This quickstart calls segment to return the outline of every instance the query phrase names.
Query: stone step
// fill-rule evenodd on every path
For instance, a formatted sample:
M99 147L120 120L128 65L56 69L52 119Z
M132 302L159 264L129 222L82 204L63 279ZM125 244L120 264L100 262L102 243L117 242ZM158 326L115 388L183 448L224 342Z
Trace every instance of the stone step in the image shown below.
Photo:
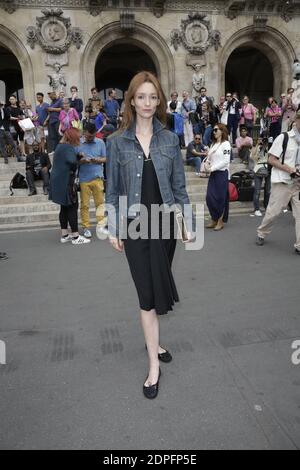
M31 203L35 203L39 202L41 203L49 201L47 196L46 196L42 194L38 194L30 197L26 194L26 196L20 196L16 195L10 196L0 196L0 205L4 205L17 204L21 205Z
M0 189L0 197L4 196L2 197L10 196L9 184L6 185L1 188ZM27 196L28 194L28 189L13 189L14 195L17 196Z
M36 211L37 212L27 212L12 214L0 214L0 225L2 228L6 224L19 224L35 222L57 221L58 224L58 212L60 211L54 209L40 212ZM91 207L90 212L91 215L95 216L95 209Z
M59 212L59 206L51 202L46 202L42 203L38 203L18 204L14 204L0 205L0 215L4 215L6 214L11 215L15 215L33 213L40 212L38 213L45 212L51 212L49 211Z
M11 219L8 220L3 224L0 217L0 232L6 232L22 230L26 230L30 231L35 230L53 228L59 230L58 214L54 212L50 214L52 216L54 213L55 217L49 217L44 220L32 221L31 219L30 221L26 220L15 222ZM230 205L230 217L234 216L243 215L248 215L253 212L253 206L251 202L244 203L232 202ZM90 218L91 226L95 228L96 222L95 217L91 214ZM206 220L209 219L209 214L208 210L206 206L204 206L204 215ZM196 218L202 213L196 213Z

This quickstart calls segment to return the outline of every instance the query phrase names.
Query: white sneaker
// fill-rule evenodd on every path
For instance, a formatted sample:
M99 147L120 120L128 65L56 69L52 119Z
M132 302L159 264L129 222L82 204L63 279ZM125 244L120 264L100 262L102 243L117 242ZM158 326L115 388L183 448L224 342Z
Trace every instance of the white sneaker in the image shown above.
M106 238L109 234L109 232L107 228L103 225L97 225L96 228L96 234L98 238L102 240Z
M74 239L69 235L66 237L61 237L60 242L62 243L66 243L71 241Z
M77 245L86 244L91 242L91 240L86 238L85 237L80 235L78 238L76 238L72 239L72 244Z
M255 214L255 216L261 217L262 215L261 211L260 210L256 210L254 214Z
M86 228L85 230L84 228L83 236L86 238L91 238L92 236L91 232L90 230Z

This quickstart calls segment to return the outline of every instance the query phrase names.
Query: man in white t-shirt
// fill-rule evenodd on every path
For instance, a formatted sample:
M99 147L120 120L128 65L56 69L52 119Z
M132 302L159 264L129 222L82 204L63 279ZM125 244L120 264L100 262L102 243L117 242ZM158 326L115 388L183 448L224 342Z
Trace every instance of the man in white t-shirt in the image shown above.
M294 245L296 253L300 255L300 110L296 114L295 126L288 133L288 140L283 165L282 158L284 138L284 134L280 134L275 140L269 151L269 162L272 166L271 181L271 193L269 203L262 223L257 230L257 235L256 244L260 246L264 245L264 238L271 232L274 222L277 218L291 201L293 215L295 219L296 241Z

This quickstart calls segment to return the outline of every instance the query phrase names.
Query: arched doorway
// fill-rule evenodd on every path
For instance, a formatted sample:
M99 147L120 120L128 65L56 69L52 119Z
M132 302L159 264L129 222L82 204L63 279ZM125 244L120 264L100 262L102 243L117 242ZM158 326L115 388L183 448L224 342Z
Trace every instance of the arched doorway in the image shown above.
M95 84L95 68L99 57L108 50L116 45L120 46L122 44L130 47L135 46L137 47L140 55L143 50L149 61L149 57L156 68L157 75L161 82L164 92L168 95L175 86L175 69L174 58L165 40L155 30L144 24L136 22L134 31L129 36L120 31L120 22L115 22L107 25L102 28L93 35L88 42L83 53L80 67L85 101L90 95L90 90ZM145 63L142 67L145 68Z
M157 75L156 67L150 56L141 48L134 44L126 43L119 44L116 44L106 48L98 57L95 67L95 83L100 93L101 98L107 98L107 90L114 87L117 91L117 98L122 99L130 81L136 73L142 70L146 70L152 72Z
M243 47L240 47L233 51L227 62L225 72L225 91L238 92L240 98L244 95L248 95L252 103L259 107L265 107L267 97L272 96L274 92L274 84L273 67L267 56L259 50L255 48L247 46Z
M0 88L5 95L2 99L5 101L10 93L14 93L19 94L19 98L25 97L25 99L31 103L34 103L34 80L32 64L28 51L22 42L14 33L14 32L2 25L0 25L0 46L1 50L8 62L4 62L0 56L0 74L3 73L3 78L0 79ZM11 71L13 71L13 76L12 78Z
M273 75L273 94L275 98L279 98L281 93L287 90L292 82L292 66L295 56L295 52L289 40L279 31L269 26L264 26L263 30L259 30L253 25L237 31L225 42L222 48L219 60L220 69L219 80L219 86L220 94L225 93L227 63L234 52L242 49L259 51L271 64ZM242 67L239 67L239 76L243 71Z
M24 98L23 82L22 71L19 62L13 53L8 49L0 44L0 100L7 103L10 95L12 94L16 95L18 99Z

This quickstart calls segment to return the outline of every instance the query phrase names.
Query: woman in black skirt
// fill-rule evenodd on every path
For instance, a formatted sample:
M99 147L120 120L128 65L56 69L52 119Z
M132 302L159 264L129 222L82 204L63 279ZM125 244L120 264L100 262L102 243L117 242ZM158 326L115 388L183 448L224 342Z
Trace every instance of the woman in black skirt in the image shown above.
M186 192L184 170L178 138L175 134L167 130L164 125L166 120L166 101L160 84L155 76L148 72L140 72L132 79L127 94L121 129L110 137L107 142L107 183L106 202L108 209L108 219L110 235L110 242L115 249L121 252L124 248L139 300L142 324L149 358L149 371L143 386L144 395L148 398L156 398L158 391L160 372L159 361L170 362L172 357L168 350L162 348L159 344L159 326L158 315L166 314L179 299L171 268L176 245L174 229L174 212L168 213L166 208L178 204L182 207L190 202ZM165 204L165 210L157 217L151 217L151 208ZM127 196L127 211L121 209L120 196ZM123 230L118 224L123 214ZM110 214L111 207L116 216L112 218Z

